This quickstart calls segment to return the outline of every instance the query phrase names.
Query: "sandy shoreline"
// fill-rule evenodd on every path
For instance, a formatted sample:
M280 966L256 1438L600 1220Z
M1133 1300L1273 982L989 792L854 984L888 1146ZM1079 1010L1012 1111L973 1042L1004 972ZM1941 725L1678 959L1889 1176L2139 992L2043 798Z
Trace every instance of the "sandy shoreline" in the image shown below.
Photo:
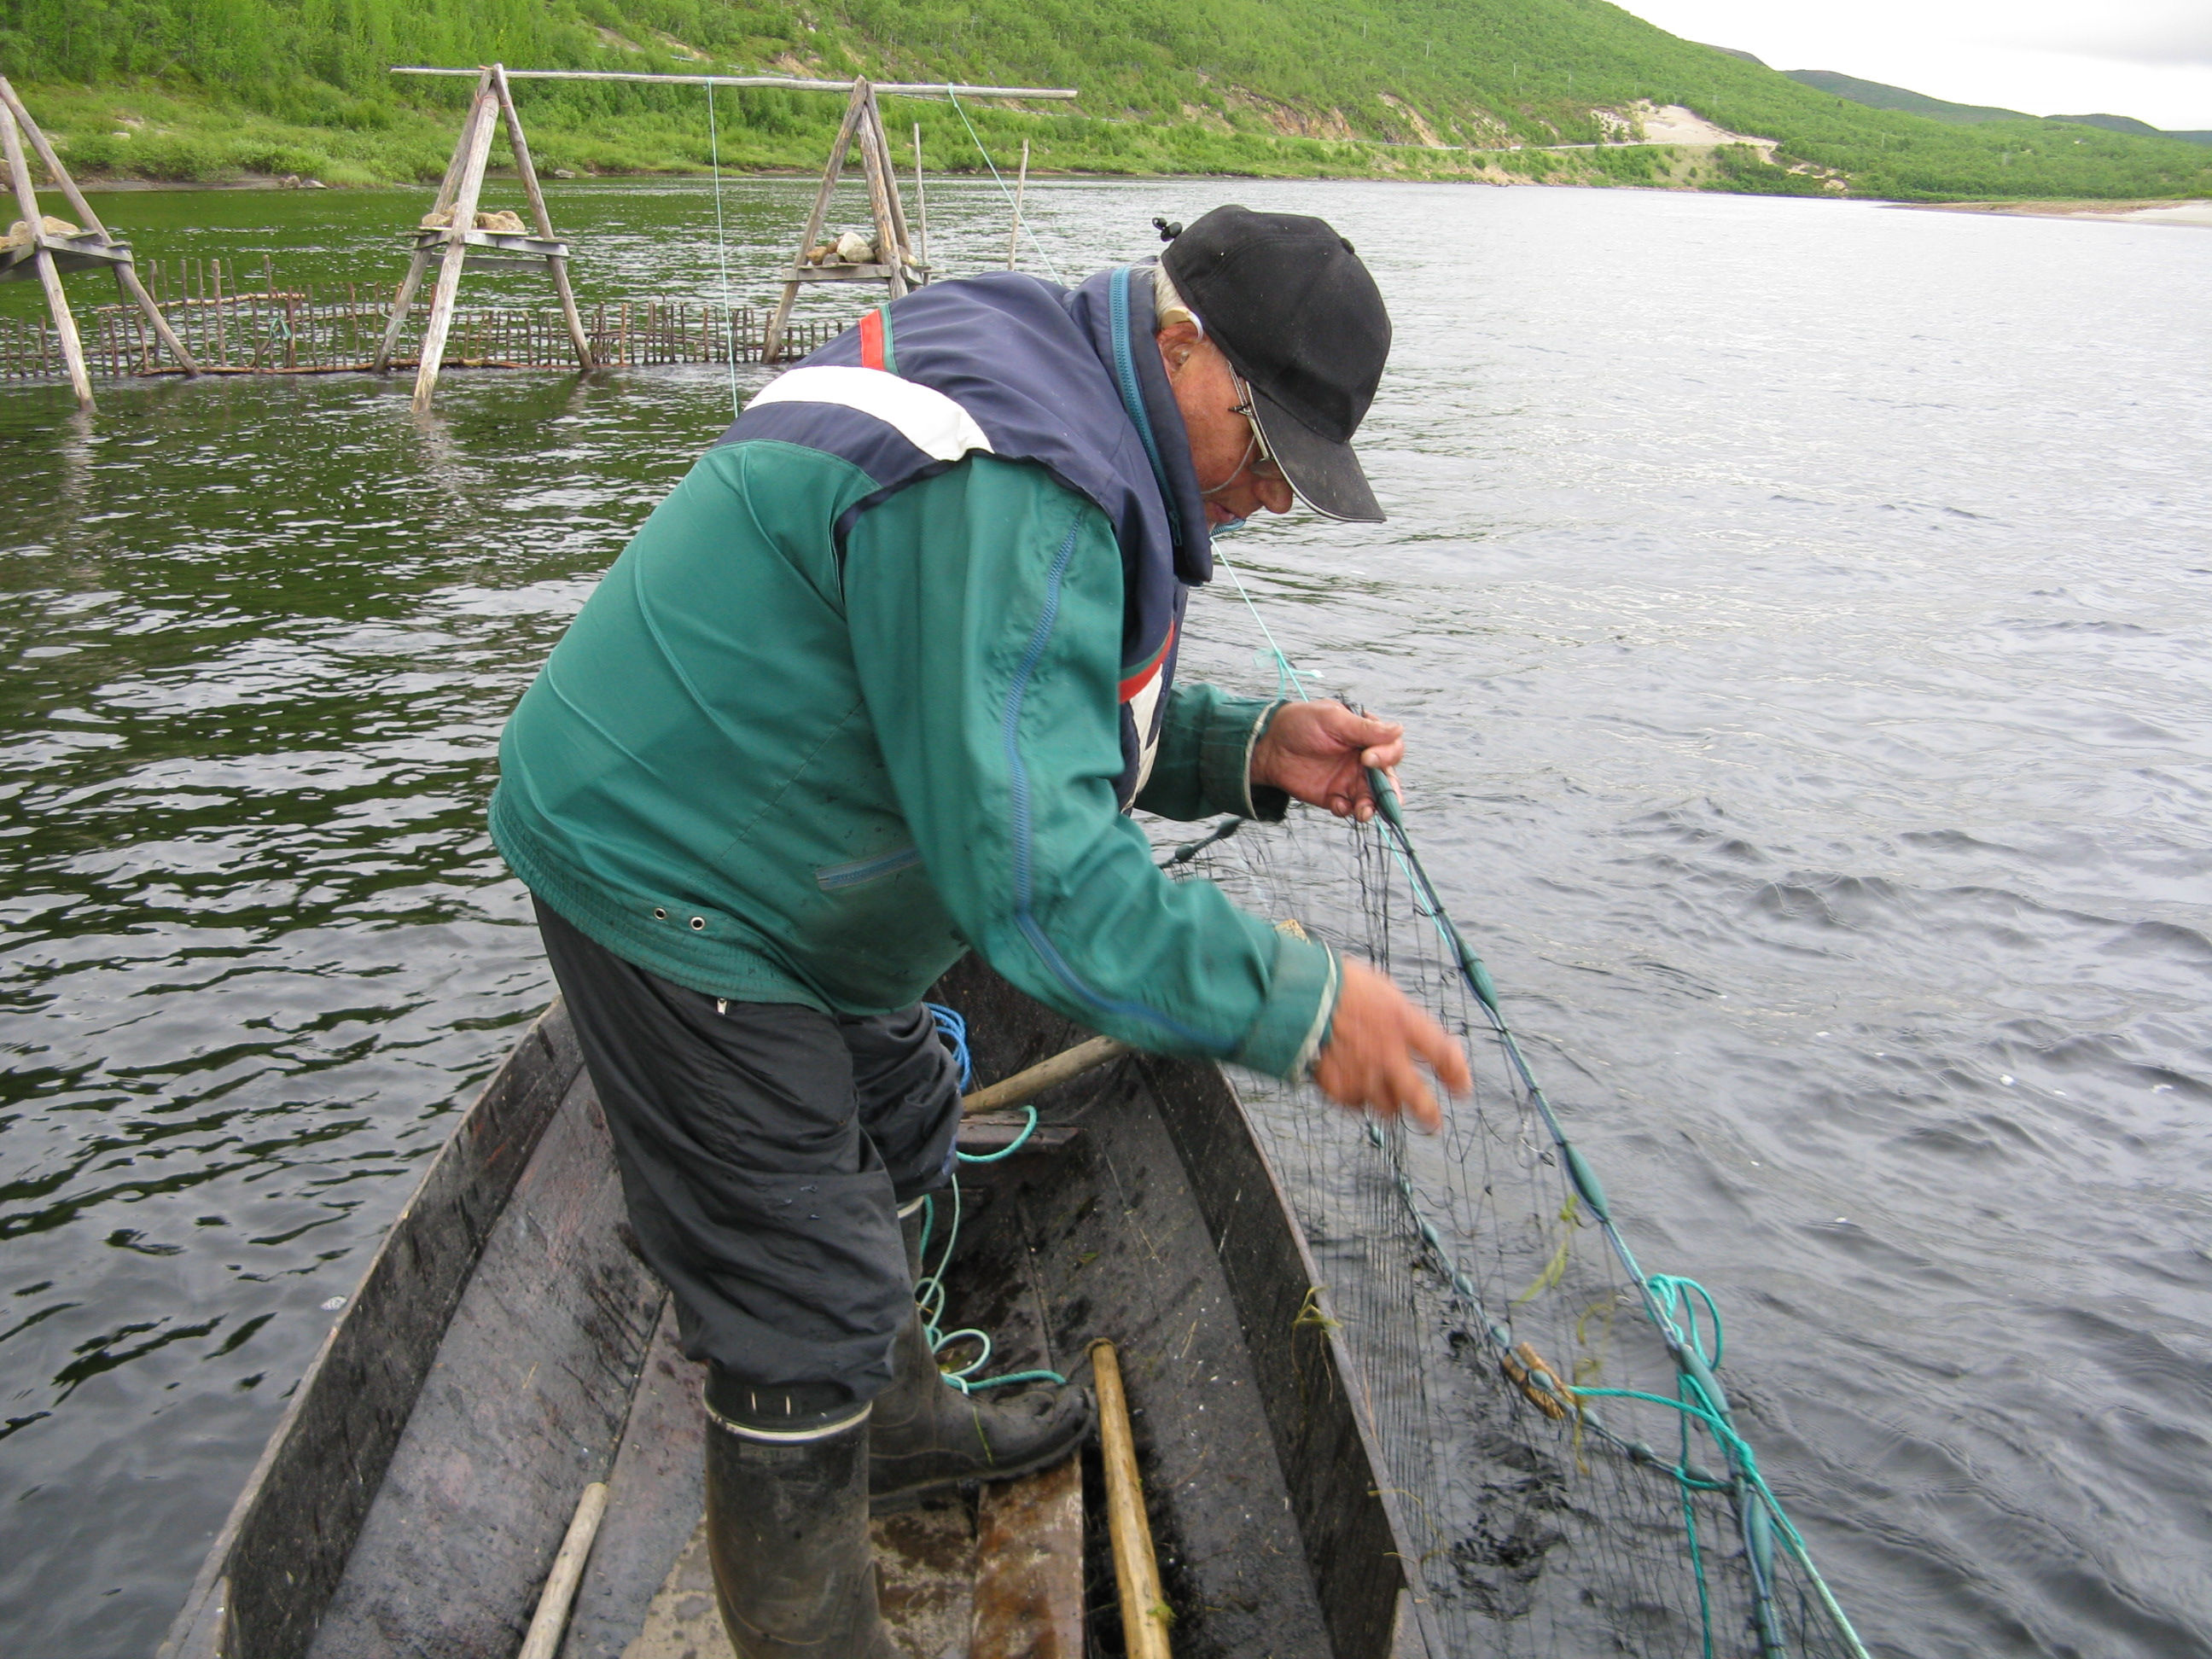
M2039 201L1892 204L1916 210L1986 214L2148 224L2173 224L2212 228L2212 199L2181 201Z

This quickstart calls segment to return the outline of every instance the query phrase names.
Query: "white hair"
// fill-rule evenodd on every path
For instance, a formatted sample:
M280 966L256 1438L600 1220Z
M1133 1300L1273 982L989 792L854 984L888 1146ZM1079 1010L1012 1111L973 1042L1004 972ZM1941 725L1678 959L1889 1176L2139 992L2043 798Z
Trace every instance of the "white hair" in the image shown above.
M1153 264L1153 295L1156 332L1184 320L1193 324L1203 336L1205 330L1204 323L1185 301L1165 270L1164 263Z

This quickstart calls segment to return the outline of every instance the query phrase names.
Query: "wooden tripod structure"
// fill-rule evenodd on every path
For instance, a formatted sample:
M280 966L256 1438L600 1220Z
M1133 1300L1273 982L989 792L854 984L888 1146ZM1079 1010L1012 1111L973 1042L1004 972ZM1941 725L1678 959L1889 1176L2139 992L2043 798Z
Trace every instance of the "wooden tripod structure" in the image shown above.
M386 373L415 295L434 258L441 263L419 356L412 404L416 414L428 411L448 337L462 270L468 265L543 265L550 275L580 368L594 367L593 355L571 290L567 268L568 247L556 240L503 66L495 63L480 70L477 88L429 219L416 231L416 247L408 273L398 291L373 368ZM535 223L536 235L476 229L475 218L493 143L501 117Z
M17 206L31 234L28 243L0 251L0 282L26 279L33 274L41 282L77 402L87 411L95 407L82 342L60 278L64 273L105 267L112 270L122 293L144 313L163 344L189 376L199 373L198 365L137 276L131 245L117 240L104 227L8 81L0 76L0 137ZM24 144L28 142L82 226L74 236L51 235L45 230Z
M895 168L873 85L864 78L853 82L847 108L808 219L785 280L778 307L764 333L763 362L779 362L789 318L801 284L819 282L884 282L894 301L927 281L927 267L912 246ZM807 256L822 232L827 210L854 144L858 143L874 224L877 258L871 262L810 262Z
M460 266L454 242L463 237L477 245L539 246L525 239L468 230L491 137L493 103L506 114L520 167L545 245L580 362L590 367L590 354L568 293L562 247L550 240L552 234L507 87L509 78L562 82L600 81L708 87L763 88L848 94L848 107L804 234L786 277L779 306L764 334L763 361L778 362L799 286L811 282L884 282L895 300L927 280L928 266L912 247L877 95L880 93L915 97L1072 100L1079 95L1074 88L997 87L945 82L872 83L772 76L678 75L604 70L508 70L495 64L482 71L431 66L394 66L392 74L452 77L480 73L477 97L438 200L438 209L453 208L449 231L424 230L413 269L396 302L377 367L388 360L428 254L443 242L446 255L417 376L416 408L426 409ZM842 173L855 142L860 147L876 231L875 260L813 264L805 256L815 244ZM917 191L919 186L919 131L916 127Z

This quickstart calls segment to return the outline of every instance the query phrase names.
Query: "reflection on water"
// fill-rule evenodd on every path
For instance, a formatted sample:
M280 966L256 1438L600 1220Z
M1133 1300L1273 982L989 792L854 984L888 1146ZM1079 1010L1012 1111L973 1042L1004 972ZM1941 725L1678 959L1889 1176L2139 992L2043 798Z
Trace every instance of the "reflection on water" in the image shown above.
M1031 187L1044 240L1067 270L1147 252L1147 222L1230 198L1328 213L1377 268L1400 336L1369 448L1392 525L1255 526L1233 549L1284 644L1338 690L1409 719L1417 830L1654 1268L1698 1273L1731 1311L1729 1365L1771 1476L1862 1622L1893 1654L2212 1653L2204 1476L2212 1357L2206 1197L2212 924L2206 612L2212 581L2205 234L1895 212L1861 205L1526 190L1186 183ZM706 370L448 378L430 422L408 417L405 386L349 377L112 388L88 422L51 391L2 393L0 827L13 851L0 900L0 1648L119 1656L150 1650L302 1366L448 1118L548 991L524 908L481 828L499 722L600 568L728 416L727 385ZM395 266L413 195L112 198L143 254L276 259L283 276L343 283ZM586 297L718 293L711 200L691 184L623 184L556 195ZM736 297L756 301L805 204L801 182L751 182L732 201ZM1207 594L1191 626L1194 669L1262 681L1242 608ZM986 185L933 198L938 241L988 259L1005 222Z

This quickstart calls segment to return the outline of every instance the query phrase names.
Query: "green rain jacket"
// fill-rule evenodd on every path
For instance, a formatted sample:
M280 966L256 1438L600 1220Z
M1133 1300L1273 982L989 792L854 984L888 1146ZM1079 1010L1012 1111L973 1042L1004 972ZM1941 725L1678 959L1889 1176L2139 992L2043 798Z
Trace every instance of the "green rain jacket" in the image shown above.
M910 1005L970 946L1022 990L1084 1025L1154 1052L1221 1057L1276 1076L1300 1073L1325 1039L1339 982L1329 951L1240 910L1205 880L1170 881L1156 866L1144 832L1118 810L1122 560L1106 514L1037 465L980 453L858 512L840 564L834 527L878 486L848 461L792 443L750 441L711 449L638 532L558 645L507 726L490 823L496 845L532 891L609 951L678 985L717 996L863 1015ZM1176 684L1139 807L1176 819L1222 812L1280 817L1282 797L1249 787L1250 753L1279 704Z

